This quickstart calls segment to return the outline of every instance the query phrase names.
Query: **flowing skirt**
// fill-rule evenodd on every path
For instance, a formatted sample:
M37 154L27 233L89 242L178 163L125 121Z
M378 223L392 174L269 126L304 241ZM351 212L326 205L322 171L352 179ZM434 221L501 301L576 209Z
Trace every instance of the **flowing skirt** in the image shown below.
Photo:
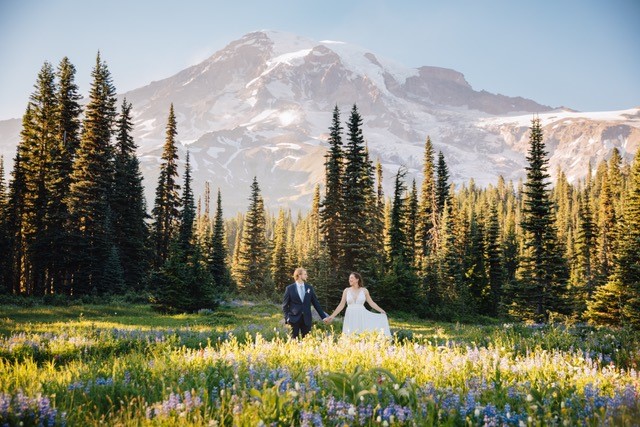
M386 337L391 337L388 319L386 315L387 314L370 312L361 304L352 304L347 306L346 313L345 313L342 332L347 335L356 333L377 331L383 333Z

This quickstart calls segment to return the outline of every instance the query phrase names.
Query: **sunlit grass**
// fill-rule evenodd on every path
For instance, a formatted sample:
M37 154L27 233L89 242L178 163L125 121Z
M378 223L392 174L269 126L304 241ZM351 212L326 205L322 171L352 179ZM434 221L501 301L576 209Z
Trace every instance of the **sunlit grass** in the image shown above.
M291 340L277 303L232 304L195 314L161 315L144 305L116 305L61 307L0 306L0 424L49 425L262 425L514 425L633 425L640 415L639 399L640 381L636 366L640 360L640 340L637 332L564 325L551 326L508 324L465 325L419 320L403 314L390 314L393 341L374 335L351 338L341 336L339 320L328 326L316 321L312 334L303 341Z

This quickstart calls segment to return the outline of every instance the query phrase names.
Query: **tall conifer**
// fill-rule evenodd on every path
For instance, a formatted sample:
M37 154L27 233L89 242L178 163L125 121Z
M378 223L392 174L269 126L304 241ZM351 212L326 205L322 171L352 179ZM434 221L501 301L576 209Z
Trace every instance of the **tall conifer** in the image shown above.
M263 201L257 179L254 177L251 187L250 203L244 221L238 256L238 262L234 274L239 290L253 294L258 293L269 293L273 290L267 288L269 281L269 275L268 244L266 234L266 219Z
M133 129L131 114L132 105L123 99L120 114L117 121L117 127L114 166L114 190L111 204L113 215L113 226L117 251L120 257L125 285L128 290L139 290L144 280L148 265L148 256L146 248L146 242L148 231L145 222L147 215L139 161L136 155L136 146L131 133Z
M179 222L181 201L179 194L180 186L177 182L178 174L178 152L176 143L177 127L173 104L171 104L166 129L166 137L161 159L162 161L152 214L154 220L152 233L154 256L154 266L159 267L167 259L171 240L177 236Z
M227 251L225 235L225 227L223 215L221 193L219 188L217 194L216 211L214 219L213 230L211 238L211 252L209 264L209 270L211 274L217 294L232 291L233 285L227 261Z
M71 180L69 200L69 207L71 215L73 248L72 248L74 269L73 292L80 295L92 292L103 293L114 291L104 287L103 279L108 259L112 254L113 237L110 233L110 202L113 179L113 149L111 142L113 127L116 116L115 91L106 63L102 61L98 53L92 75L92 81L88 103L85 110L85 116L80 144L76 153Z
M566 273L565 261L560 251L555 226L553 207L547 187L549 186L547 168L548 161L546 157L540 120L535 117L530 130L530 147L527 158L527 179L524 185L524 194L523 215L521 226L525 234L523 259L521 265L521 276L515 296L519 302L516 309L519 316L545 322L552 311L565 311Z
M333 112L332 123L329 129L330 133L328 141L330 146L325 158L325 198L321 205L321 228L333 268L337 271L341 264L343 254L344 212L344 188L343 184L344 164L344 157L342 137L342 127L340 123L340 112L336 104Z

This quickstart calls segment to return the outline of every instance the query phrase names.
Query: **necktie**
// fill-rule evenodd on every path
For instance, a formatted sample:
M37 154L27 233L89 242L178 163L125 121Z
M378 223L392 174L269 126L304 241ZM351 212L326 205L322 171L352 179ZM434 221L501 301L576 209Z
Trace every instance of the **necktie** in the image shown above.
M301 301L305 300L304 299L304 285L297 285L298 287L298 291Z

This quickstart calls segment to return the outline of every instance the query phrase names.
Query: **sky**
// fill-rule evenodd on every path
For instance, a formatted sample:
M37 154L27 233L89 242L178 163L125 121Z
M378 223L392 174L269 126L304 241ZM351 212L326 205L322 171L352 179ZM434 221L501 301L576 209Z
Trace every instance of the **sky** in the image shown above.
M180 0L55 0L0 0L0 120L22 117L38 73L45 60L56 66L65 55L76 68L76 81L82 94L88 93L91 72L98 50L109 67L117 92L122 93L170 76L205 59L247 33L259 30L285 31L316 40L342 41L360 46L377 55L409 67L432 66L451 68L462 73L474 89L511 96L521 96L552 107L562 106L581 111L621 110L640 106L640 0L634 0L345 0L306 1L302 0Z

